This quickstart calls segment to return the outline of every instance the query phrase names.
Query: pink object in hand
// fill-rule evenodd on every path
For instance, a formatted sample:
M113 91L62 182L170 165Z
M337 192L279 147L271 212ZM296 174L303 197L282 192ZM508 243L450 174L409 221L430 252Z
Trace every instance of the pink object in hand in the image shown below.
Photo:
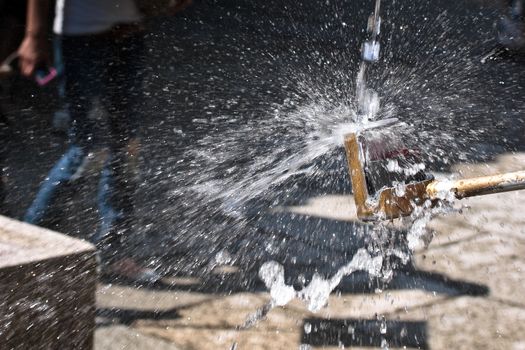
M40 71L35 74L35 79L38 85L40 86L44 86L46 85L54 79L57 75L57 71L54 67L50 67L46 73L44 73Z

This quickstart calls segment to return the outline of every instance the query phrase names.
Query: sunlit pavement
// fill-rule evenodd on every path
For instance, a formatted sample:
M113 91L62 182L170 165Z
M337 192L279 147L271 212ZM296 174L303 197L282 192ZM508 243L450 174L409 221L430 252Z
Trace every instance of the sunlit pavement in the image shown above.
M177 290L176 283L172 291L155 291L113 286L100 286L98 293L99 308L108 311L100 317L96 337L97 349L121 349L124 343L130 345L125 349L143 348L154 344L160 349L241 349L298 349L301 344L311 344L313 349L357 348L360 343L366 348L380 347L382 338L389 342L390 348L403 347L429 349L525 349L525 303L522 288L525 275L525 192L513 192L468 199L461 202L462 212L438 217L431 222L436 234L429 247L414 254L416 270L442 276L444 278L423 278L411 289L386 289L364 294L339 292L332 295L326 307L317 313L309 313L302 302L294 301L286 306L272 309L265 318L249 329L238 330L248 318L269 301L269 294L262 292L217 295ZM340 220L354 220L352 197L333 196L325 198L314 198L304 206L289 209L306 214ZM525 154L504 154L490 163L453 166L456 176L470 176L487 175L505 171L514 171L525 168ZM471 289L462 289L461 284L478 285L481 293ZM381 331L382 320L387 327ZM111 308L122 308L111 313Z

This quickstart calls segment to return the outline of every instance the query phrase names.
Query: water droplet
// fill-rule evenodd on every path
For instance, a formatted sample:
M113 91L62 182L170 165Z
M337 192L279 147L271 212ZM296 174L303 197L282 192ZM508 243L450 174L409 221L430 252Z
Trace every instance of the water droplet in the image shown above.
M304 330L305 334L310 334L312 329L312 325L310 323L306 322L304 325Z

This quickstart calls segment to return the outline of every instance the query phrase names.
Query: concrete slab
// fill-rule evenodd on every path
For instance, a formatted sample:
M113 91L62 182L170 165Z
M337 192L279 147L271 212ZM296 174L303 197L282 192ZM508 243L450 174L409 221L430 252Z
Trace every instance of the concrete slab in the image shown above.
M96 269L95 248L89 243L54 232L0 216L0 339L2 339L2 348L11 349L91 349L93 345L93 332L95 324L95 305Z
M214 295L176 290L152 290L113 285L99 285L96 296L98 308L107 309L131 309L141 311L163 311L175 309L186 308L190 305L196 305L216 298Z
M164 340L146 335L139 332L128 327L122 326L111 326L97 329L95 335L94 350L142 350L146 349L165 350L176 350L180 349L174 344Z

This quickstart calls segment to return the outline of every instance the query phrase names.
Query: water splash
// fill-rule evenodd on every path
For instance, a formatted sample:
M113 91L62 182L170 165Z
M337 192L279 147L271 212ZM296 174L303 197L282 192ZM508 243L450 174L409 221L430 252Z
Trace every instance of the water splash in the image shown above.
M309 310L314 312L319 310L326 305L330 294L340 283L343 277L347 276L357 271L366 271L370 276L375 277L380 275L383 259L381 255L372 257L366 249L359 249L350 262L341 268L330 279L326 279L315 273L309 284L301 290L297 291L291 286L285 284L284 279L284 267L275 261L268 262L261 266L259 273L261 279L270 291L271 301L272 307L285 305L295 298L302 300L307 304Z
M410 217L403 219L401 224L407 232L407 245L411 252L418 250L426 249L433 239L434 233L428 226L431 220L437 216L446 215L456 211L454 205L457 201L453 193L454 192L443 190L438 197L439 201L433 205L430 200L425 201L422 206L416 206Z
M156 186L163 190L145 199L148 211L154 209L155 226L146 221L142 227L152 228L156 246L179 254L168 262L172 269L197 270L204 259L226 249L232 253L231 263L258 268L258 262L268 260L266 255L291 254L290 237L272 231L265 236L258 228L258 217L278 206L293 205L313 195L351 192L341 140L344 133L356 128L359 107L356 102L356 74L359 70L358 48L363 36L357 35L364 25L353 17L356 12L363 21L367 14L360 10L362 4L355 4L357 12L331 1L317 10L323 13L315 25L294 17L293 11L284 9L287 21L274 20L270 29L259 21L252 26L262 47L253 47L253 38L228 37L210 49L206 72L196 72L191 66L181 72L180 86L169 80L162 81L169 90L160 98L172 121L182 116L172 111L194 111L190 126L182 125L167 129L165 138L151 142L165 144L169 158L162 154L149 170L144 188L145 194ZM445 170L458 158L469 160L478 150L473 143L491 139L491 131L500 130L509 121L503 117L495 123L485 116L496 113L492 96L506 96L509 100L521 98L511 87L516 85L521 76L513 76L501 68L501 74L487 74L488 65L480 66L476 50L484 45L489 37L490 20L485 16L457 15L468 11L465 3L430 7L428 2L405 4L384 3L383 60L369 71L374 77L366 86L381 96L380 108L371 121L396 117L415 131L406 137L419 145L428 170ZM231 56L221 54L223 48L231 49L242 65L242 69L230 72L218 61L227 62ZM186 90L200 73L206 83L206 88L198 95ZM206 42L184 48L199 58ZM284 36L296 39L286 42L287 48L275 39ZM314 247L321 254L331 254L331 248ZM283 232L289 228L290 222L278 222ZM475 27L475 40L464 34ZM356 228L356 235L366 234L364 229ZM144 151L155 156L157 148ZM262 2L249 5L267 7Z
M364 257L361 255L367 252L361 248L349 264L338 270L333 277L326 279L315 273L308 285L297 292L291 285L286 285L284 277L284 267L275 261L265 263L259 271L260 278L264 281L266 286L270 290L271 300L271 307L285 305L292 299L297 298L306 302L310 311L317 311L325 305L331 292L335 289L345 274L350 274L356 271L355 263ZM388 113L398 113L398 109L387 102L384 106L384 110L380 111L379 94L367 84L367 62L363 61L358 72L356 82L356 112L353 117L357 125L365 125L379 116ZM406 220L407 226L407 240L408 248L412 251L420 247L422 242L425 247L432 238L426 227L432 216L438 213L437 209L430 210L430 204L424 207L418 207L413 216ZM408 167L402 166L395 160L390 160L386 167L386 171L402 173L403 177L413 176L425 170L424 162L417 162ZM300 159L305 159L310 162L321 156L324 151L325 155L331 148L327 147L320 147L321 153L310 153L314 157L305 157L300 153ZM403 252L398 252L394 249L388 253L401 257L403 261L408 261L408 256ZM398 183L395 187L397 195L403 195L405 189L403 183ZM268 177L265 173L264 178L279 182L280 178L273 176ZM443 12L436 20L441 23L445 23ZM410 89L410 84L400 84L407 89ZM380 272L369 271L370 275L376 275ZM285 157L285 163L295 164ZM328 143L333 146L334 137L329 137L332 142ZM391 276L391 271L387 271L384 276ZM388 90L388 83L381 87L385 92L385 86ZM381 270L382 256L378 265ZM413 135L420 142L419 135ZM319 138L314 138L315 142L319 142ZM259 185L258 181L254 181L257 187ZM341 142L340 138L336 138L337 142ZM354 126L352 132L358 128ZM323 141L320 145L327 145ZM277 168L280 174L282 169Z
M284 266L275 261L269 261L263 264L259 270L259 276L270 293L271 300L253 313L249 315L244 323L239 329L248 329L264 318L275 307L284 306L296 298L306 303L308 310L316 312L322 309L328 302L329 297L331 293L341 282L344 277L352 274L358 271L364 271L368 273L370 277L377 277L382 275L383 259L381 255L373 256L365 249L359 249L350 262L343 266L330 278L324 278L318 274L314 274L309 284L300 290L296 290L293 286L285 284L284 272L285 274ZM311 333L311 324L305 324L305 334Z

